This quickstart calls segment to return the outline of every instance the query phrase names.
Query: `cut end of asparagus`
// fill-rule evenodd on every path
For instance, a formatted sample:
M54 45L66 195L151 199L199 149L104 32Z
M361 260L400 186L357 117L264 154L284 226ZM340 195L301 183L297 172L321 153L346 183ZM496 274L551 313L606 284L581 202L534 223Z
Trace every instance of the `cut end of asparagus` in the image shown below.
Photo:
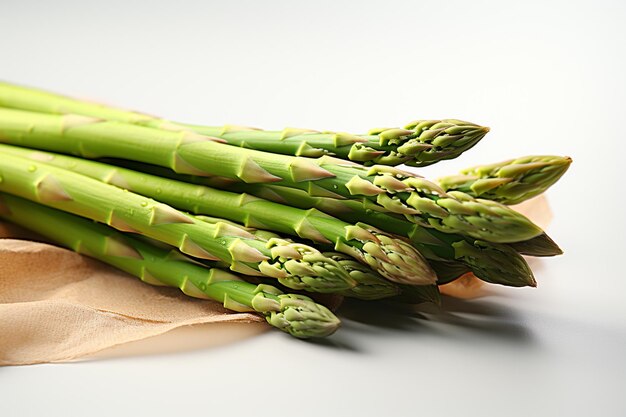
M258 311L265 314L267 322L271 325L296 337L305 339L310 338L325 337L334 333L340 327L340 321L330 310L323 306L315 302L307 296L288 294L281 294L277 296L278 301L272 302L272 309L263 311Z

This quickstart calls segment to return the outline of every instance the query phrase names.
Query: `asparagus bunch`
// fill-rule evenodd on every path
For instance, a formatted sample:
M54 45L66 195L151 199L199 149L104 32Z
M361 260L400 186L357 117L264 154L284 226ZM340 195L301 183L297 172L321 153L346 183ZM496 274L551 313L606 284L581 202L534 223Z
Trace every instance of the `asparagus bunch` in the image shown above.
M4 83L0 83L0 106L53 114L75 114L174 131L191 131L205 136L218 137L231 145L268 152L297 156L316 157L328 155L365 164L426 166L442 160L455 158L479 142L490 129L475 124L454 119L434 120L419 120L409 123L403 128L373 128L365 135L358 135L342 132L317 131L308 129L286 128L281 131L265 131L254 128L229 125L215 127L176 123L148 115L83 101L39 90Z
M434 182L394 167L399 164L423 166L455 157L476 144L489 129L460 120L420 120L401 128L372 129L365 135L288 128L278 132L233 126L210 127L172 122L136 112L89 103L41 91L0 83L0 143L0 193L0 216L37 231L60 244L99 259L152 283L176 286L191 296L212 298L237 311L255 311L266 317L269 323L299 337L325 336L337 329L338 319L305 296L285 295L273 285L305 292L333 293L368 301L384 299L394 302L440 302L438 287L470 272L485 281L508 286L536 286L535 277L522 256L555 256L562 251L543 230L508 206L542 193L564 174L572 159L548 156L532 156L471 168Z
M267 285L254 285L244 281L236 275L220 269L202 267L178 252L161 249L117 231L107 226L7 194L0 194L0 217L32 230L61 245L77 252L102 261L139 278L148 284L178 287L188 296L215 300L223 304L226 309L242 312L254 312L264 316L269 324L298 338L323 337L331 334L339 327L339 320L325 307L302 295L286 294L274 287Z
M220 176L251 183L271 183L306 191L309 195L339 199L355 199L375 210L403 215L412 222L448 233L458 233L487 241L503 243L530 239L542 233L541 229L524 216L505 206L489 200L475 199L467 194L456 191L446 193L439 186L424 179L392 167L347 165L343 162L326 156L316 159L279 155L227 146L216 142L207 137L187 132L172 132L80 116L61 116L6 109L0 109L0 129L2 142L28 147L78 155L88 158L113 157L138 161L170 168L178 173L206 176Z

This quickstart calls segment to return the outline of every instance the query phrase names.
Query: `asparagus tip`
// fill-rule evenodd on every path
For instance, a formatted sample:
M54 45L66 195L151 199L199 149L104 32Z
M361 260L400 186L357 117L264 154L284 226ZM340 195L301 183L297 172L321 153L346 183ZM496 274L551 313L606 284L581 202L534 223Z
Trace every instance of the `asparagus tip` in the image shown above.
M268 312L265 317L268 323L298 338L304 338L325 337L330 335L336 331L340 325L339 319L328 309L305 296L290 294L282 294L278 296L281 310Z

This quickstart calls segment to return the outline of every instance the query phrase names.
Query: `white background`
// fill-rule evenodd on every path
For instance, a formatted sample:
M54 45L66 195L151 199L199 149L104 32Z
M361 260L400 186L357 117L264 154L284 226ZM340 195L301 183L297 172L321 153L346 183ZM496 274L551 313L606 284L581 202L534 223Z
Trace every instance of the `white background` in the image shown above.
M447 314L422 315L362 310L349 306L343 311L344 327L325 344L303 343L275 331L222 347L182 353L0 369L0 416L53 415L266 415L387 415L626 416L626 305L624 193L621 177L624 161L626 2L620 1L319 2L269 1L196 2L68 1L40 2L3 0L0 4L0 79L151 112L177 120L210 124L246 124L270 129L291 126L360 132L372 127L401 125L418 118L464 118L493 128L480 144L461 158L422 171L427 177L453 172L462 167L529 154L564 154L574 158L572 169L548 194L556 216L549 233L566 251L565 256L533 263L539 284L538 289L500 289L495 296L463 303L446 300Z

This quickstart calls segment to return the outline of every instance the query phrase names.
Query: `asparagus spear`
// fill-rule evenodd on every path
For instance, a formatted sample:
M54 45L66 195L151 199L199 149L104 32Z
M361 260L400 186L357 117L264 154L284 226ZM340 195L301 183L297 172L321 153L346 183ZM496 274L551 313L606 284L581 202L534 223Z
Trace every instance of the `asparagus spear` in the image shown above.
M265 317L268 323L298 338L323 337L331 334L339 327L339 320L325 307L314 302L309 298L301 295L285 294L273 286L249 284L233 274L216 268L205 268L186 258L178 252L160 249L101 224L47 207L7 194L1 194L0 199L0 217L32 230L62 246L104 262L139 278L148 284L178 287L189 296L214 300L222 303L226 309L242 312L256 312Z
M228 144L263 151L296 156L317 157L327 155L368 165L376 164L393 166L403 164L419 167L427 166L442 160L455 158L478 143L490 129L472 123L454 119L442 120L417 120L408 124L403 128L380 128L370 129L366 135L355 135L343 132L316 131L308 129L286 128L281 131L267 131L255 128L225 125L216 127L186 124L181 126L200 134L224 139ZM154 121L146 125L159 128L172 128L171 123Z
M205 223L164 204L73 172L3 152L0 167L0 191L12 194L109 225L119 230L138 233L177 247L184 253L203 259L226 261L233 271L251 275L263 275L276 278L284 285L290 288L319 292L334 292L348 289L356 283L336 261L326 257L317 249L300 243L296 244L280 239L261 242L244 230L225 223L214 225Z
M250 183L274 182L279 185L305 190L310 195L341 199L346 198L357 199L374 209L403 215L413 222L448 233L459 233L483 240L502 243L527 240L542 233L541 229L524 216L505 206L488 200L479 200L458 191L446 193L438 186L420 177L387 166L374 166L369 169L325 156L317 159L285 156L227 146L213 141L209 138L188 132L172 132L74 115L60 116L0 108L0 138L3 142L65 153L73 153L87 158L110 157L129 159L170 168L179 173L228 177Z
M572 161L570 157L550 156L526 156L497 163L472 167L461 171L461 175L446 176L437 180L445 191L461 191L470 195L495 201L505 204L517 204L543 193L561 177L567 170Z
M267 201L250 195L233 193L137 172L88 160L5 145L0 145L0 152L42 162L79 173L104 182L109 183L145 196L151 197L182 210L231 220L252 227L272 230L309 239L319 244L332 244L335 250L351 256L374 269L390 280L403 283L423 285L435 283L435 275L419 252L403 241L363 223L349 224L314 209L303 210Z
M0 82L0 106L56 114L75 114L175 131L188 130L207 136L220 137L231 145L270 152L297 156L318 157L325 155L333 155L339 158L370 164L426 166L441 160L454 158L475 145L490 129L455 119L437 120L418 120L407 125L404 129L396 128L372 129L365 135L356 135L340 132L321 132L305 129L287 128L281 131L264 131L259 129L227 125L216 127L175 123L144 114L82 101L43 91Z

